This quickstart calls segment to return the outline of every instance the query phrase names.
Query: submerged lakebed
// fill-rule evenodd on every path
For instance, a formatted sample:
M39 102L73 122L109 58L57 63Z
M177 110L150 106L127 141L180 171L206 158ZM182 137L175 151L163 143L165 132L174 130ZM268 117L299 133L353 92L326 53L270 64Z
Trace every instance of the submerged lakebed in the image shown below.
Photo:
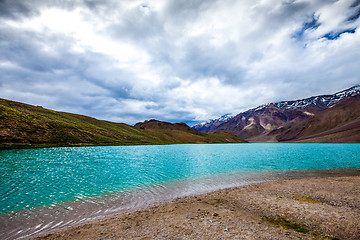
M335 175L345 171L351 173L360 167L360 144L312 144L265 143L261 144L190 144L178 145L91 147L34 149L0 151L0 235L0 239L29 238L51 231L144 207L157 202L171 200L178 197L204 193L224 188L247 185L271 180L301 178L322 175Z

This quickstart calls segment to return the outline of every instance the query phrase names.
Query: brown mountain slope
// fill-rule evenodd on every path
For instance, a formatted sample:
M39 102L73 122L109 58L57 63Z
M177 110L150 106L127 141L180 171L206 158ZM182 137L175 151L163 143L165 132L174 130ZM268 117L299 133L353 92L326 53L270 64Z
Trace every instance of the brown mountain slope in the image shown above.
M287 126L276 134L279 141L307 141L330 142L360 142L360 95L346 98L329 108L322 111L309 118L294 125Z
M140 122L134 125L134 127L146 130L155 130L159 132L164 133L168 136L176 137L178 139L186 140L186 138L196 143L202 143L198 142L197 138L210 137L215 142L219 142L223 141L230 142L247 142L230 133L222 132L204 133L193 129L184 123L174 123L174 124L167 122L160 121L153 119L149 120L142 122ZM192 138L189 138L188 134L192 136ZM206 142L209 143L211 142Z
M295 141L298 142L324 142L345 143L360 143L360 119L340 127L329 130L322 133L303 138Z
M287 109L283 110L273 105L269 105L263 108L250 110L243 113L241 113L222 124L215 130L218 132L229 132L238 136L245 139L250 139L255 136L263 136L276 129L278 129L290 123L294 124L308 118L310 114L307 114L300 110L292 109Z
M166 122L153 119L149 120L145 120L144 122L138 122L133 126L142 129L153 129L174 130L189 131L195 133L199 132L195 130L194 130L184 123L174 123L174 124L167 122Z
M324 135L318 136L311 141L335 141L335 138L329 138L330 134L335 134L344 141L358 141L353 136L356 132L356 122L341 129L343 125L349 124L358 118L359 108L355 103L360 95L360 85L329 95L322 95L296 100L268 103L241 113L233 117L223 120L221 118L194 125L193 128L204 132L228 132L236 135L251 142L265 142L294 141L307 139L311 136L325 132L328 137L324 139ZM336 130L329 132L328 131L336 128ZM336 110L328 110L333 108Z
M0 149L13 148L38 147L61 146L77 146L100 145L127 145L150 144L169 144L192 143L212 143L245 142L241 139L231 134L211 134L201 133L195 130L188 131L189 127L185 124L174 124L177 130L167 129L142 129L121 123L116 123L100 120L86 116L50 110L40 107L2 99L0 99Z

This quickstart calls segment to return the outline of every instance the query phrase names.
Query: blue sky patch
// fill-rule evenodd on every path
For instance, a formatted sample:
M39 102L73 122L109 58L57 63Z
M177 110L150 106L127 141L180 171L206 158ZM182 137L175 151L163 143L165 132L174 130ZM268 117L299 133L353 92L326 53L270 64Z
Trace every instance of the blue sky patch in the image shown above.
M313 20L304 23L301 29L293 34L292 37L292 38L299 39L299 40L302 39L304 34L306 30L311 29L317 29L320 25L320 23L318 21L318 17L315 17L313 14L312 19Z
M329 40L335 40L339 38L342 34L347 33L355 33L356 29L357 28L352 28L354 29L349 29L339 32L332 32L328 33L321 37L321 38L325 38Z

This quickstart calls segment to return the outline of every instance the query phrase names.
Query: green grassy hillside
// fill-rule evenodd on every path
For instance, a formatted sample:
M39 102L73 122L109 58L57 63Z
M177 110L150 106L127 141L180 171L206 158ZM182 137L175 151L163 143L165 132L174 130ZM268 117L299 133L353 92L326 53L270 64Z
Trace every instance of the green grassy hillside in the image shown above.
M125 124L99 120L86 116L50 110L40 107L2 99L0 99L0 149L15 148L38 147L63 146L80 146L103 145L129 145L152 144L168 144L191 143L215 143L244 142L241 139L233 135L224 133L208 134L197 132L192 132L179 130L163 129L144 129L138 128Z

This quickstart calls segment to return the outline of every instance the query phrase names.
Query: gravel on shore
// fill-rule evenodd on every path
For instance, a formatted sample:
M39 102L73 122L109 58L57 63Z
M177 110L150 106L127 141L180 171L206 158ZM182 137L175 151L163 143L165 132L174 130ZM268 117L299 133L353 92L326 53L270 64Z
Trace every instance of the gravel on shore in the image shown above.
M171 202L161 203L146 209L140 210L61 231L43 236L35 239L360 239L360 176L353 176L349 177L331 177L276 181L243 187L222 190L202 195L177 199Z

